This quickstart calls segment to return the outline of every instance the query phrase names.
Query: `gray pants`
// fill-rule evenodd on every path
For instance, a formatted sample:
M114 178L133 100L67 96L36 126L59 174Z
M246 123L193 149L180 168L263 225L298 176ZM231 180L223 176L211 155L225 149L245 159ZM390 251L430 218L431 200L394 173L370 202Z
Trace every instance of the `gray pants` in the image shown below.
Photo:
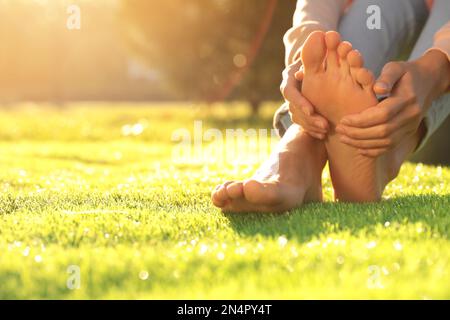
M361 52L365 61L365 66L378 77L385 63L409 56L409 60L417 59L432 47L434 34L450 20L450 0L435 0L432 11L428 12L424 0L356 0L350 8L341 19L338 30L344 40L351 42L353 46ZM445 120L450 112L450 94L446 94L433 102L424 120L427 129L427 133L418 149L425 145L429 138ZM274 118L274 126L282 137L292 122L286 102L277 111ZM381 30L369 30L366 25L368 15L366 11L369 5L378 5L381 9L382 20L381 25Z

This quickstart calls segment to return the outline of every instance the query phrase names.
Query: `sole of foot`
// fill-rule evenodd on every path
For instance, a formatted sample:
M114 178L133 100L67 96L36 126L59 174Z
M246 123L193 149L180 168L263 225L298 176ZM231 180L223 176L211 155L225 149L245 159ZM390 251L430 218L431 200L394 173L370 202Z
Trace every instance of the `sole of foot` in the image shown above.
M382 158L374 159L360 155L356 149L342 143L339 136L335 131L335 127L345 115L358 113L379 103L373 90L374 78L372 73L363 67L363 58L359 52L353 49L349 42L341 41L340 35L336 32L322 32L318 31L311 34L305 43L302 52L302 56L304 71L304 77L302 83L302 93L315 107L318 112L330 121L331 127L330 133L325 144L327 150L330 167L330 173L335 191L336 200L350 202L368 202L381 200L383 173L378 169L382 167Z

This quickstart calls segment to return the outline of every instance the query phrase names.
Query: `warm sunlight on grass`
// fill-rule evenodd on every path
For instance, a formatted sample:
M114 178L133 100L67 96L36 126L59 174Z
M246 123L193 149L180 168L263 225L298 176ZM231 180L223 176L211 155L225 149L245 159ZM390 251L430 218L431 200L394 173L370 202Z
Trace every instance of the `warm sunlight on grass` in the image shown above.
M84 105L56 109L43 106L24 105L0 112L0 284L0 298L335 298L392 298L439 299L450 298L450 244L449 240L450 168L406 164L399 178L390 185L383 203L367 205L334 204L330 203L310 205L283 215L223 215L210 204L209 195L213 186L224 179L249 176L256 166L235 167L231 165L175 165L173 161L171 135L178 128L192 128L194 119L207 119L205 126L223 128L270 127L270 111L277 105L267 105L261 121L251 123L240 120L245 112L227 105L210 110L196 106L156 105L145 108L135 105ZM67 288L68 267L80 266L81 287L73 291ZM326 198L331 199L330 181L326 179ZM135 132L125 129L140 123Z

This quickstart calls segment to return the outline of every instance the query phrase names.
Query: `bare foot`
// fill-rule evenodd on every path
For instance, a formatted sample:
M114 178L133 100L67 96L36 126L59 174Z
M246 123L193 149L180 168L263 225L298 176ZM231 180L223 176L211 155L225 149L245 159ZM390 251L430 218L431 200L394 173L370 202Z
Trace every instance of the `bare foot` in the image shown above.
M326 162L326 151L323 143L310 137L297 125L292 125L288 130L268 161L261 167L252 179L237 182L229 181L217 186L212 193L212 200L214 205L221 208L223 212L283 212L299 206L304 203L322 200L321 174Z
M358 153L357 149L344 144L340 140L340 136L335 133L335 127L343 116L354 113L358 113L370 107L375 106L378 102L373 90L374 77L371 72L363 68L363 61L359 51L353 50L350 43L341 41L338 32L314 32L309 36L302 50L302 57L304 68L304 76L302 84L302 91L305 97L316 107L318 112L329 120L331 127L330 133L325 143L328 155L331 176L337 200L355 202L376 201L381 198L382 186L386 178L380 175L378 168L384 160L380 158L376 159L363 156Z

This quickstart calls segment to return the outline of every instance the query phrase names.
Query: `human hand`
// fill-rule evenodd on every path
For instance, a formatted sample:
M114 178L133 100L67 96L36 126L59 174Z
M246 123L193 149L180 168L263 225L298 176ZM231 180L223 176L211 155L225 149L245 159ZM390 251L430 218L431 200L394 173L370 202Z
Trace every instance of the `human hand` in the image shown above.
M450 80L450 64L447 57L439 51L430 51L419 59L411 62L390 62L384 68L381 75L374 86L374 91L378 94L390 94L390 96L376 106L367 109L359 114L350 115L343 118L335 131L341 135L341 141L358 149L360 154L373 157L378 157L396 146L407 136L414 134L418 129L432 102L441 95L449 88Z
M287 67L283 72L283 80L280 89L285 99L289 104L289 109L293 122L300 125L309 135L320 140L324 140L329 129L328 121L323 117L316 113L314 108L310 102L302 95L300 90L303 73L300 71L301 67L301 59L295 63Z

